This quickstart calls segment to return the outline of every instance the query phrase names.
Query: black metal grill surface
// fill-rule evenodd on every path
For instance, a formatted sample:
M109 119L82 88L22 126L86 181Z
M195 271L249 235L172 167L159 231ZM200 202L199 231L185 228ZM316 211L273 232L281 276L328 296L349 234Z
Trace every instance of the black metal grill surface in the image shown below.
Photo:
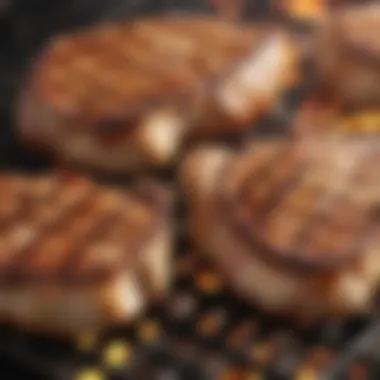
M375 316L367 320L340 321L331 320L317 326L305 321L274 320L244 305L226 290L219 276L190 249L185 233L180 233L175 264L176 272L174 288L164 303L153 308L132 326L100 333L90 332L78 338L76 342L59 342L24 334L6 327L0 329L0 378L6 380L18 379L77 380L160 380L190 380L213 379L231 380L352 379L378 379L380 374L379 355L376 345L380 332ZM102 19L117 18L141 13L179 10L210 12L213 8L207 0L144 0L80 1L10 0L0 2L0 36L4 42L0 47L0 163L2 168L16 167L31 170L49 169L50 164L33 156L20 146L14 133L11 121L12 105L22 82L27 64L41 45L53 33ZM304 91L297 91L286 98L283 107L259 125L258 132L283 130ZM249 17L278 16L273 1L250 1L245 14ZM165 179L170 181L172 177L169 172Z

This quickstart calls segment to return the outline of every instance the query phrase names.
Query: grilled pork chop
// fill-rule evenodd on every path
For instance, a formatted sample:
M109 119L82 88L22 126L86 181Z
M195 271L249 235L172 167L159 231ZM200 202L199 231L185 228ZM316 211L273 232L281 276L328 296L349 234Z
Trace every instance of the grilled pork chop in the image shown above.
M250 301L273 313L288 314L298 317L319 318L331 315L361 314L368 311L380 278L380 213L380 142L365 140L321 139L294 142L277 140L257 143L243 153L237 155L217 147L202 147L191 153L183 164L181 175L183 187L189 201L190 231L199 248L217 265L235 291Z
M104 172L122 172L141 167L166 165L172 161L182 141L189 135L211 135L225 133L238 133L248 128L255 119L270 109L280 94L294 80L296 69L296 52L290 36L276 27L266 25L250 26L232 24L222 20L190 16L178 18L148 19L105 25L54 40L38 60L20 100L17 114L21 135L27 141L53 152L63 161L92 167Z
M375 3L344 7L332 13L321 26L317 41L316 55L318 63L318 68L326 90L346 108L356 108L368 105L380 105L380 43L377 37L380 32L380 4Z
M20 175L2 173L0 177L2 193L0 204L0 244L1 248L0 265L0 319L21 327L56 334L74 334L88 328L96 328L130 321L143 310L147 303L164 294L168 286L170 274L171 233L168 209L168 198L162 189L153 185L138 186L129 192L113 189L108 189L82 178L69 178L65 176L42 176L33 178Z

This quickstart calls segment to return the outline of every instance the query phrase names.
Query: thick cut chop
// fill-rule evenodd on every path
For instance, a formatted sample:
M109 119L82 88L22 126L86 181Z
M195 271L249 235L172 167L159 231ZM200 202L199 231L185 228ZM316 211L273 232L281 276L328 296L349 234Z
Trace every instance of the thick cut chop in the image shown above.
M266 25L249 26L232 24L221 20L190 16L178 18L147 19L114 24L101 25L89 30L55 39L39 58L22 94L17 112L19 129L24 139L50 151L67 163L92 167L103 172L124 172L137 168L166 165L174 159L183 140L190 135L240 133L249 127L254 120L272 107L280 94L288 87L295 77L297 55L291 37L277 27Z
M70 335L89 328L100 328L108 325L128 322L137 316L149 302L164 294L168 286L170 274L171 232L168 193L163 189L151 183L128 190L108 189L84 179L59 176L44 176L32 178L14 174L1 174L0 179L2 193L0 204L0 319L14 325L43 332Z
M378 37L380 33L380 4L374 2L369 4L344 7L332 13L320 27L316 52L317 61L320 74L327 91L332 94L342 105L348 108L356 108L369 105L380 105L380 41Z
M232 288L249 300L272 312L319 318L331 315L361 314L370 310L375 290L380 279L380 143L371 140L315 139L295 142L280 140L256 143L243 153L235 155L220 148L199 148L188 157L182 168L182 183L189 202L190 222L190 231L200 249L207 254L226 276Z

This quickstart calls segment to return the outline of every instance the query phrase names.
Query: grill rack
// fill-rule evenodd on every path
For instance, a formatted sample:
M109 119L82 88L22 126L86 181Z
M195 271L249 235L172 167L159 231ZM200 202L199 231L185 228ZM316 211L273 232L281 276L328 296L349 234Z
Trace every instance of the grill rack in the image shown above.
M355 320L344 323L336 320L327 321L323 325L313 326L306 323L296 326L289 321L272 319L246 306L227 291L210 266L192 252L182 228L178 243L175 288L164 304L155 307L133 326L105 332L95 343L90 336L80 342L64 343L27 335L5 326L0 330L0 377L9 380L24 377L29 379L68 380L78 378L92 380L97 378L125 380L134 379L188 379L192 380L211 379L239 380L252 379L280 380L303 379L377 379L380 372L380 360L376 342L380 334L380 325L375 314L368 320ZM1 95L0 102L0 118L2 122L2 142L0 164L2 168L19 168L27 170L44 170L50 167L49 163L30 154L21 147L14 134L10 120L11 103L21 82L23 68L7 59L0 66L3 70L0 74ZM253 134L288 132L289 122L300 101L312 87L312 78L308 78L307 83L286 97L284 105L255 128ZM114 18L131 11L122 1L116 0L107 10L100 7L89 16L78 17L71 24L87 23L102 18ZM142 13L181 8L186 1L163 0L158 1L140 0L133 11ZM46 34L51 32L51 27L45 27L33 37L21 41L30 56L46 38ZM260 15L277 14L271 1L261 2L262 6L251 6ZM12 13L14 24L25 15L20 2L15 2ZM112 356L124 357L124 363L117 371L104 362L115 361ZM11 53L15 60L27 59L19 50ZM193 9L209 9L201 0ZM172 173L164 173L161 177L170 182L173 177ZM179 218L183 220L183 207L179 205ZM61 20L60 28L73 27ZM305 24L296 29L304 32ZM67 17L70 13L69 9L61 18Z

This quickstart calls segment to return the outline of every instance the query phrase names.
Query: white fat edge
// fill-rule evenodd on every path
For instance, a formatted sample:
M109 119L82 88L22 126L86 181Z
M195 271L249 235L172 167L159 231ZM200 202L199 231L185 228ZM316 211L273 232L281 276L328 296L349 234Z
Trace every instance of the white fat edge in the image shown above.
M346 274L340 278L336 285L335 290L335 296L337 304L343 303L346 309L354 310L363 311L369 308L373 294L373 284L364 278L350 274Z
M185 191L192 201L197 202L208 202L215 193L218 179L222 169L232 156L231 152L227 149L210 145L199 148L191 152L183 162L181 168L181 183Z
M254 113L255 104L259 108L263 97L270 97L283 81L283 77L287 74L283 71L289 69L287 63L289 53L287 44L281 34L274 35L260 47L258 51L255 50L234 73L223 82L218 93L218 100L226 111L233 115L245 114L249 108L250 113Z
M168 225L163 228L159 231L156 234L147 244L142 254L145 256L145 263L147 266L147 271L149 276L149 280L152 284L154 293L160 295L165 293L168 289L171 281L172 271L173 236L172 228Z
M339 277L334 293L334 297L337 303L344 300L348 306L352 309L360 311L371 311L370 308L376 292L380 283L380 262L379 257L380 251L379 244L380 240L379 236L374 236L373 238L368 240L366 249L362 254L362 262L357 267L349 268Z
M265 308L271 310L280 310L293 305L295 300L302 294L304 287L301 281L295 276L289 275L285 272L267 265L253 252L249 252L244 249L241 242L234 238L227 227L221 222L214 221L215 225L210 227L209 236L205 239L210 239L208 252L213 256L213 260L220 264L227 273L232 281L231 286L241 293L249 297L253 302L258 303ZM233 253L234 257L230 258Z
M145 152L148 158L155 164L166 164L171 162L174 160L183 140L184 136L188 129L187 123L185 115L181 115L178 111L167 109L162 109L153 112L143 119L137 133L140 149Z
M146 303L146 297L143 291L140 286L135 274L130 272L122 275L116 280L114 285L112 289L112 300L114 303L114 307L117 312L117 318L123 320L139 315L144 308Z

